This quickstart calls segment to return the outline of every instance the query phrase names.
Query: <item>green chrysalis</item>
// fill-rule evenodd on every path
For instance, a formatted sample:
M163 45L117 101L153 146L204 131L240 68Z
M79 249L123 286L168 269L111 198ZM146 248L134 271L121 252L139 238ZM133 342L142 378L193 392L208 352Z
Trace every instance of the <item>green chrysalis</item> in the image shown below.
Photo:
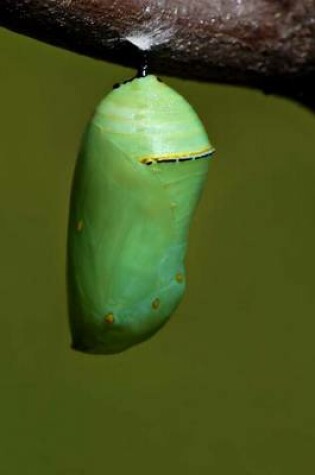
M192 108L183 97L152 75L136 78L115 88L102 100L86 130L76 168L72 191L68 241L68 283L70 323L74 349L86 352L103 354L118 353L152 336L171 316L183 296L185 285L184 259L189 225L207 174L209 158L213 150L203 126Z

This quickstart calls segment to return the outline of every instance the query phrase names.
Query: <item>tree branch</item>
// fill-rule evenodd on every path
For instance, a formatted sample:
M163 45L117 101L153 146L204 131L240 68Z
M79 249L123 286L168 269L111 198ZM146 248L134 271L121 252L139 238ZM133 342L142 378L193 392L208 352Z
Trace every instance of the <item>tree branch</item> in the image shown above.
M0 0L0 25L46 42L90 56L129 66L136 67L139 62L139 53L129 40L153 42L149 57L150 68L152 72L180 77L259 88L268 93L277 94L295 99L315 109L315 0L121 0Z

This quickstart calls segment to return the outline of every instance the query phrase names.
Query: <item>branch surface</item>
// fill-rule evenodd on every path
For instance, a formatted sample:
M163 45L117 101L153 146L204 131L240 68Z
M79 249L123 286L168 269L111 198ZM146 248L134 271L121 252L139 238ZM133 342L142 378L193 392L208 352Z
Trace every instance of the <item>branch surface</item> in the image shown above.
M145 41L153 44L148 57L151 71L159 74L259 88L268 93L277 94L298 100L315 109L315 0L120 0L0 0L0 25L15 31L82 54L136 68L139 63L139 50L129 41Z

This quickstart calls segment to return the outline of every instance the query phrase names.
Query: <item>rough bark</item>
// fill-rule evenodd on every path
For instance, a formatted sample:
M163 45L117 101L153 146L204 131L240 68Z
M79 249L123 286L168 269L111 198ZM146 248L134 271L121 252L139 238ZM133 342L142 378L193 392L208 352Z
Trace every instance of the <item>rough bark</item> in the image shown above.
M0 0L0 25L46 42L87 55L125 65L136 67L140 60L139 50L127 39L142 36L152 39L153 45L149 54L149 64L152 72L186 78L259 88L268 93L283 95L300 101L315 109L315 0L119 0Z

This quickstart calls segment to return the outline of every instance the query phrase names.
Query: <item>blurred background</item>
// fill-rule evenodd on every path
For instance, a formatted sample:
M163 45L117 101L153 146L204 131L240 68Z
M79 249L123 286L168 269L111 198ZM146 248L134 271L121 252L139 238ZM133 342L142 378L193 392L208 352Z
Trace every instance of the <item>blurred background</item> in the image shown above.
M82 132L96 105L114 84L133 75L133 71L80 56L1 30L0 35L0 331L0 472L6 475L97 475L101 473L152 475L166 473L232 475L294 475L315 472L315 344L315 275L315 116L296 104L249 90L163 78L188 99L202 118L217 152L211 166L206 188L192 226L187 260L188 288L184 300L170 322L154 338L124 353L114 356L92 356L71 351L67 316L65 271L68 206L71 179Z

